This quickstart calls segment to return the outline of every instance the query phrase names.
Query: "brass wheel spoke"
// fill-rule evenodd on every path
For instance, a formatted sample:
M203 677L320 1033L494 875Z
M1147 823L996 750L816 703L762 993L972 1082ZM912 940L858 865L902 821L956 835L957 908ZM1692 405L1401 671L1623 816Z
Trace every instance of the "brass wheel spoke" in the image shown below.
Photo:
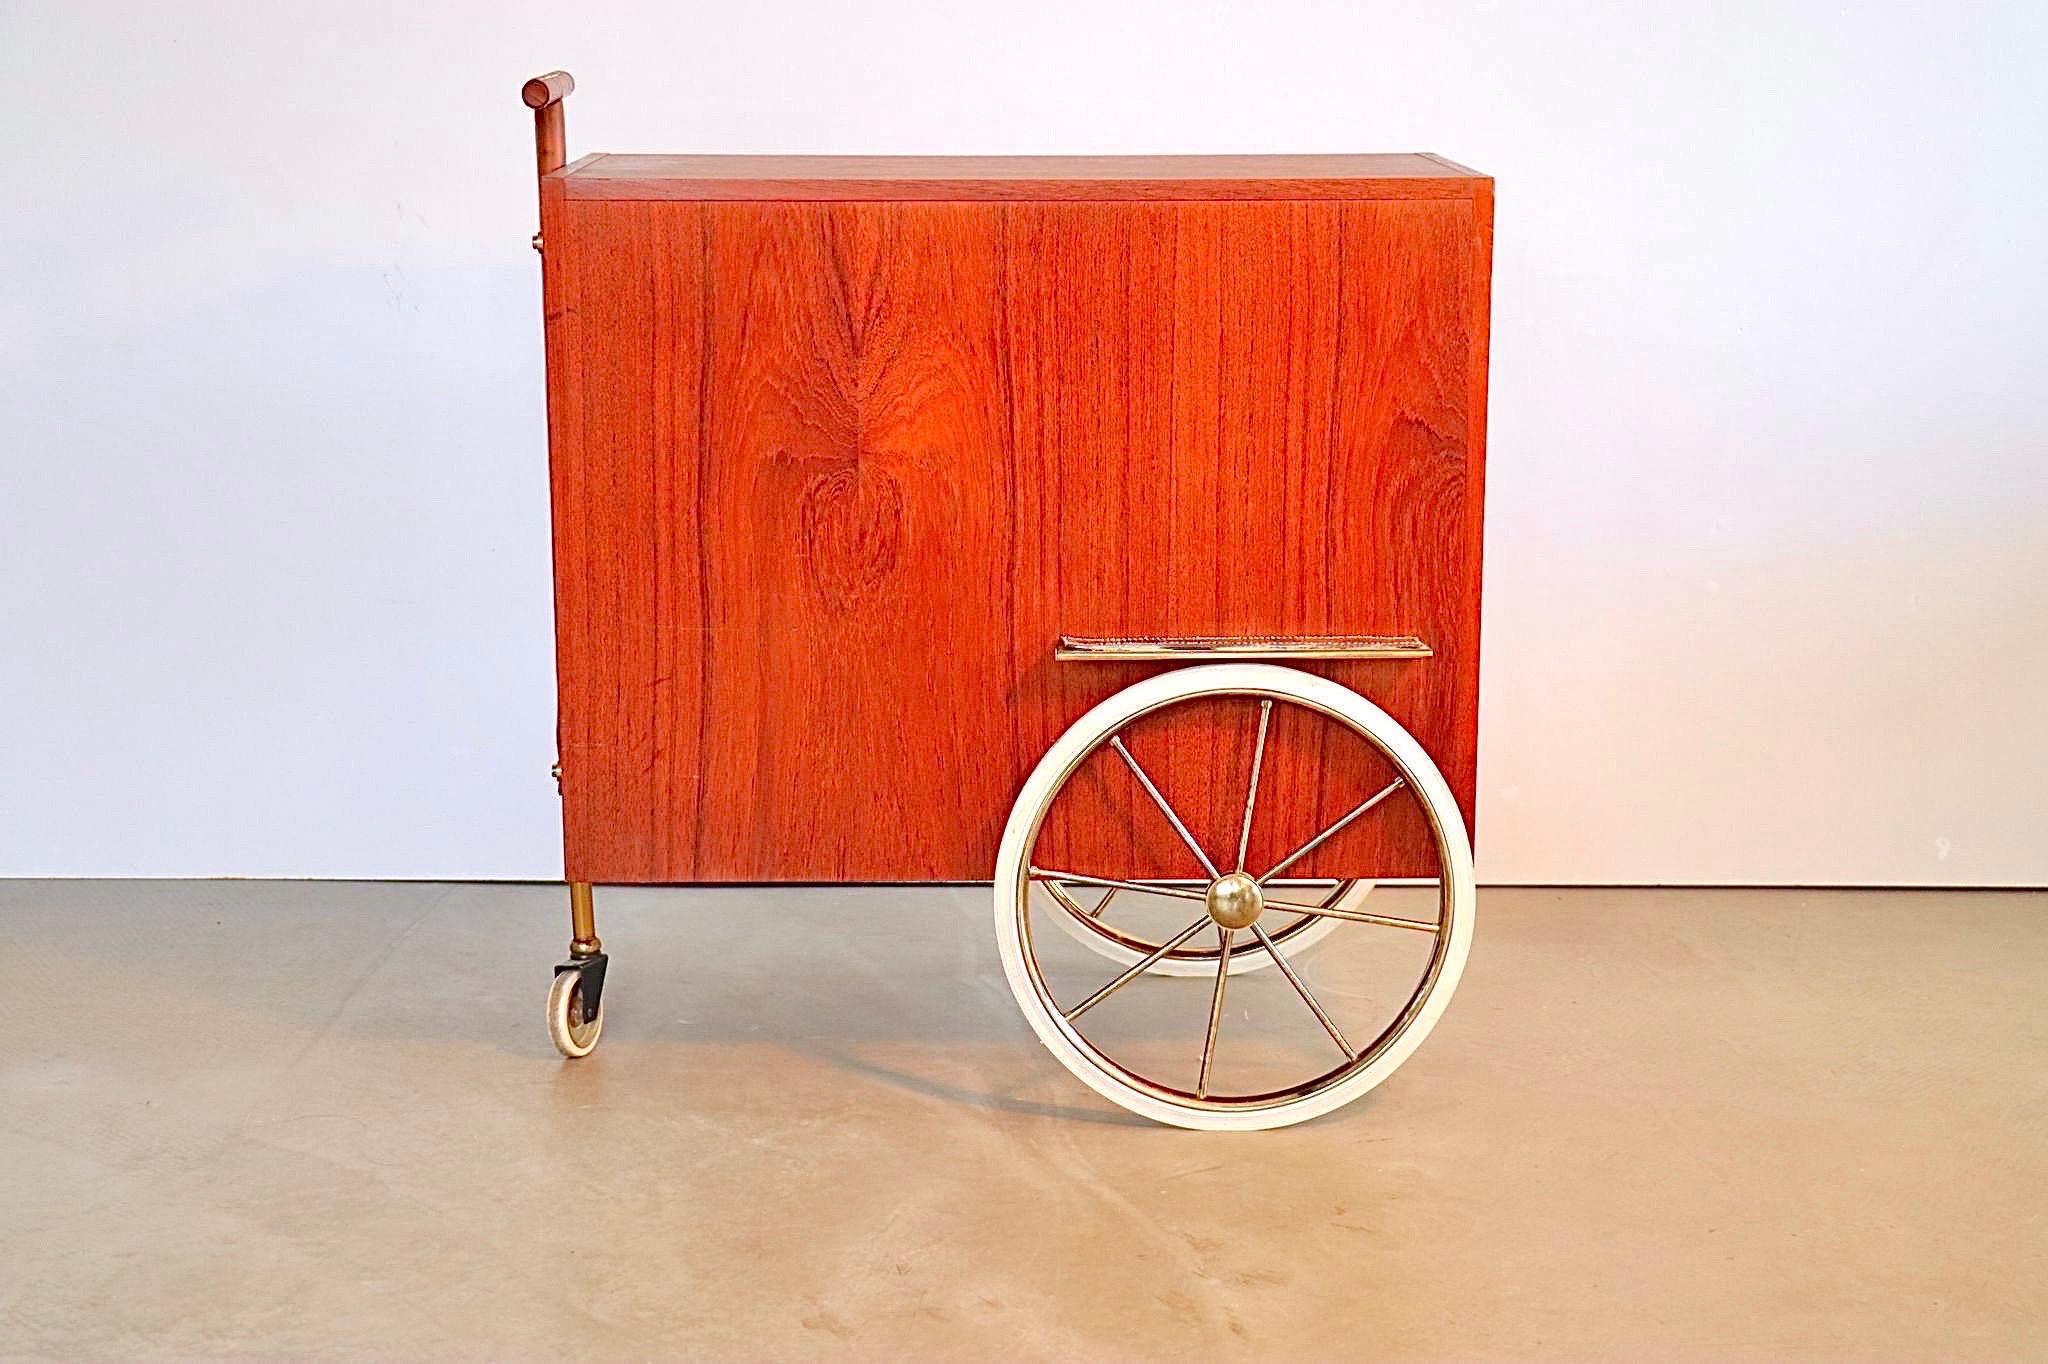
M1338 880L1330 892L1318 903L1320 907L1329 908L1340 904L1349 892L1351 888L1358 884L1358 878Z
M1061 907L1076 917L1091 917L1093 913L1080 904L1065 888L1055 881L1045 881L1045 889Z
M1087 911L1091 917L1100 918L1107 906L1120 893L1121 888L1111 887L1102 897L1093 908Z
M1110 741L1112 748L1118 753L1165 816L1179 836L1213 881L1221 874L1196 842L1186 826L1124 744L1120 735L1113 735Z
M1440 931L1440 923L1333 908L1267 900L1264 907L1271 910L1407 929L1434 934Z
M1319 903L1317 907L1327 910L1341 902L1349 890L1359 882L1355 878L1350 880L1340 879L1334 881L1331 890ZM1277 902L1269 898L1264 901L1267 907L1279 912L1291 911L1307 914L1308 910L1304 908L1299 909L1285 901ZM1305 920L1298 920L1288 928L1298 927Z
M1277 967L1304 1001L1348 1060L1355 1059L1356 1054L1326 1010L1319 1003L1263 928L1254 922L1250 929L1263 945Z
M1174 949L1195 935L1204 926L1213 922L1206 913L1197 918L1147 957L1136 963L1072 1009L1062 1015L1069 1023L1130 981L1138 977Z
M1219 950L1216 978L1196 1087L1196 1098L1207 1098L1209 1077L1222 1014L1232 948L1233 931L1218 926Z
M1176 898L1205 901L1207 896L1204 891L1181 887L1149 884L1125 880L1097 877L1065 871L1046 870L1034 867L1029 870L1030 879L1040 881L1061 881L1116 890L1127 890Z
M1269 880L1311 852L1403 786L1406 779L1397 777L1393 782L1346 814L1266 872L1256 879L1262 886Z
M1269 699L1262 699L1260 718L1237 855L1236 870L1244 871L1249 838L1262 769L1263 756L1273 702Z

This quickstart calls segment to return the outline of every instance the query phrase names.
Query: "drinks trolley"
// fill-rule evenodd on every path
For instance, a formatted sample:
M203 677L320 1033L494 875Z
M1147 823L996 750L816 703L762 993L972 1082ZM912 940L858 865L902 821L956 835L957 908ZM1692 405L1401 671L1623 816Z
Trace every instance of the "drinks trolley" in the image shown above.
M562 102L574 83L558 71L525 84L536 125L558 656L558 766L573 939L548 996L549 1034L565 1057L588 1055L603 1029L607 959L595 928L593 885L993 880L995 926L1006 979L1033 1030L1061 1064L1111 1102L1165 1123L1207 1129L1277 1128L1336 1108L1378 1084L1416 1049L1449 1002L1471 940L1482 512L1493 181L1433 154L1191 157L883 157L596 155L566 161ZM1265 970L1315 1049L1297 1071L1230 1079L1231 982ZM1312 958L1348 937L1401 959L1398 989L1369 1000L1317 991ZM1147 988L1198 992L1184 1038L1123 1037L1109 1024ZM1093 975L1055 972L1058 952L1078 953Z

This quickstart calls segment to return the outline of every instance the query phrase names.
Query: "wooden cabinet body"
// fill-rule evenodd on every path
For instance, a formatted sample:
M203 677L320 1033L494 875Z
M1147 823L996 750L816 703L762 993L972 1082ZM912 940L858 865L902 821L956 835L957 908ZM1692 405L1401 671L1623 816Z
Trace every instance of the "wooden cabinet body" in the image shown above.
M1304 664L1365 693L1414 733L1443 770L1470 823L1474 790L1492 181L1425 156L957 160L596 156L544 177L542 207L566 872L576 882L986 880L1017 787L1052 739L1091 704L1161 665L1055 661L1059 637L1413 635L1429 645L1428 658ZM1197 833L1235 827L1249 740L1222 719L1149 757ZM1266 788L1302 808L1295 831L1359 799L1325 741L1276 732ZM1055 834L1079 865L1139 866L1152 854L1130 791L1105 789ZM1359 822L1383 875L1435 864L1420 817Z

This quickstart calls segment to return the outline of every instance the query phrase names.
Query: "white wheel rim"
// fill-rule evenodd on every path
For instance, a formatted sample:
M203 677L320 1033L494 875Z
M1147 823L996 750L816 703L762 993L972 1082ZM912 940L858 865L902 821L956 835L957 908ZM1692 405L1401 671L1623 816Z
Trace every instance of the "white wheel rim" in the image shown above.
M1275 665L1245 663L1201 666L1163 673L1139 682L1097 705L1059 737L1027 779L1009 818L999 852L994 892L998 942L1010 988L1036 1035L1070 1072L1106 1098L1131 1111L1171 1125L1210 1130L1257 1130L1289 1125L1333 1110L1371 1090L1408 1059L1441 1017L1462 973L1475 925L1476 904L1470 850L1461 814L1444 778L1417 741L1379 707L1330 679ZM1080 763L1119 730L1141 716L1188 699L1233 694L1292 702L1336 720L1362 735L1392 763L1426 815L1437 846L1441 873L1438 941L1423 980L1402 1014L1348 1064L1331 1071L1305 1092L1223 1099L1204 1098L1140 1077L1100 1051L1062 1014L1038 970L1029 942L1030 853L1051 802Z

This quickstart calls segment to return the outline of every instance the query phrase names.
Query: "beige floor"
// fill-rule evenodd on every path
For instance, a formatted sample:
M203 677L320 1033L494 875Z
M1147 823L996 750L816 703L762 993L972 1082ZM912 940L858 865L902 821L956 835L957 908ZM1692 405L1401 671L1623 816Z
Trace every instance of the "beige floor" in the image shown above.
M601 927L617 958L604 1046L569 1066L549 1052L538 1010L564 917L559 888L417 885L0 882L0 954L13 979L0 1011L0 1354L32 1356L1117 1358L1220 1354L1280 1358L2048 1357L2048 895L1489 891L1465 986L1441 1027L1401 1074L1351 1109L1296 1129L1248 1136L1181 1133L1125 1119L1063 1073L1026 1032L1001 980L981 891L655 891L602 894Z

